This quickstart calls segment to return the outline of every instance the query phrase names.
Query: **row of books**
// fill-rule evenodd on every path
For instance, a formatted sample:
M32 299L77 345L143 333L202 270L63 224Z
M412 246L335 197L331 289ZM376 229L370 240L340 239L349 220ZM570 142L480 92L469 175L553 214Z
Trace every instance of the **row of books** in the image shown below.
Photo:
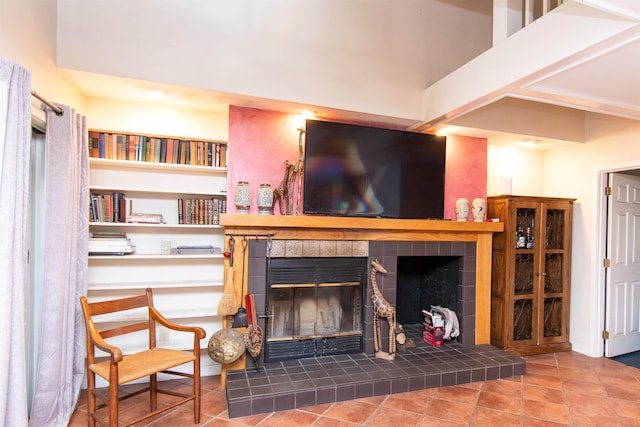
M159 213L136 213L132 211L132 202L122 191L103 194L92 193L90 197L89 216L89 221L93 222L116 223L146 223L157 224L164 223L163 215ZM178 224L187 224L214 225L219 224L219 215L226 212L226 197L214 197L207 199L177 199Z
M226 150L226 144L215 142L188 140L172 138L153 137L141 135L130 135L110 133L95 131L89 131L89 152L91 157L104 159L140 161L203 166L222 167L227 167Z
M210 199L178 199L178 224L185 224L215 225L219 224L219 215L226 212L226 199L221 197L217 197Z
M95 222L119 222L123 223L128 222L127 219L131 212L131 201L126 199L125 194L120 192L115 192L107 194L96 194L92 193L90 197L90 205L89 209L90 215L90 221Z
M89 237L88 248L89 255L128 255L135 252L136 248L132 243L125 233L113 232L92 232Z

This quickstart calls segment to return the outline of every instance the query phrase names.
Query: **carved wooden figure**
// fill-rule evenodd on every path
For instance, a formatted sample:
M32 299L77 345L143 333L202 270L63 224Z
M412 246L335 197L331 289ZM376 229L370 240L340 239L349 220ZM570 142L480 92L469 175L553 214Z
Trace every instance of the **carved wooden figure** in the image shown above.
M373 292L371 299L373 304L373 324L374 346L375 357L387 360L395 360L396 350L396 312L395 307L390 304L384 297L378 288L376 276L378 272L383 273L387 272L385 268L376 260L372 260L371 276L370 276ZM380 319L382 317L387 318L389 325L389 352L382 351Z

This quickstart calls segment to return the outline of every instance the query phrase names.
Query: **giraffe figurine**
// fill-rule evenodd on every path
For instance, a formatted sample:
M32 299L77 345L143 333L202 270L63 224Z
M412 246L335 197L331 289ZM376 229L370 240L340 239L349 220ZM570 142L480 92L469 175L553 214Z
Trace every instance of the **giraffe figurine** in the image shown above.
M390 304L384 297L380 291L377 284L376 275L378 272L383 273L387 273L386 269L380 264L378 260L372 260L371 274L370 279L373 291L372 297L373 309L373 323L374 347L375 357L387 360L394 360L396 355L396 312L395 307ZM387 318L389 325L389 352L382 351L380 317Z
M292 215L292 202L291 198L295 181L296 172L298 168L296 164L285 160L285 173L283 179L278 187L273 190L274 207L277 201L281 215Z

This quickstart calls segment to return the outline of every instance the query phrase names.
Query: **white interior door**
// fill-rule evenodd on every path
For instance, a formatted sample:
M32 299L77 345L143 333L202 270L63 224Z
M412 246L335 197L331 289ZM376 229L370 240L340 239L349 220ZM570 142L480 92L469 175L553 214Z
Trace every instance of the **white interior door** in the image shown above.
M609 339L605 341L605 356L611 357L635 351L640 350L640 177L619 173L610 173L609 178L609 184L612 189L612 196L608 198L608 229L607 256L611 261L611 267L607 269L605 329L609 332Z

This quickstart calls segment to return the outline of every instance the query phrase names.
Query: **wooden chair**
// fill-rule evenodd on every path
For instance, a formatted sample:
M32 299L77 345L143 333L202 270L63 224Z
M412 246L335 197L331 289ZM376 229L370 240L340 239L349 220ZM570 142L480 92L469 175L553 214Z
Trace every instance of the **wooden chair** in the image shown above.
M199 423L200 413L200 341L207 335L202 328L177 325L163 317L153 306L152 289L147 289L146 294L114 300L89 303L85 296L80 297L87 333L86 365L87 371L88 425L94 427L96 423L105 424L103 420L96 415L97 410L108 407L108 425L112 427L119 426L118 413L119 401L150 391L150 413L122 425L128 426L190 401L194 402L194 423ZM156 347L156 322L161 326L177 331L193 334L193 349L188 351L175 350ZM118 320L117 326L99 331L94 322L94 316L143 308L148 306L148 319L129 321L126 325ZM132 354L124 355L121 349L108 343L106 339L148 329L148 349ZM157 373L162 373L192 378L193 392L188 394L158 388ZM149 384L135 391L124 393L120 396L120 385L149 376ZM157 393L169 394L181 399L158 410ZM170 369L193 361L193 373L176 372ZM108 382L108 396L104 391L96 389L96 374ZM96 348L108 353L108 360L100 361L96 360Z

